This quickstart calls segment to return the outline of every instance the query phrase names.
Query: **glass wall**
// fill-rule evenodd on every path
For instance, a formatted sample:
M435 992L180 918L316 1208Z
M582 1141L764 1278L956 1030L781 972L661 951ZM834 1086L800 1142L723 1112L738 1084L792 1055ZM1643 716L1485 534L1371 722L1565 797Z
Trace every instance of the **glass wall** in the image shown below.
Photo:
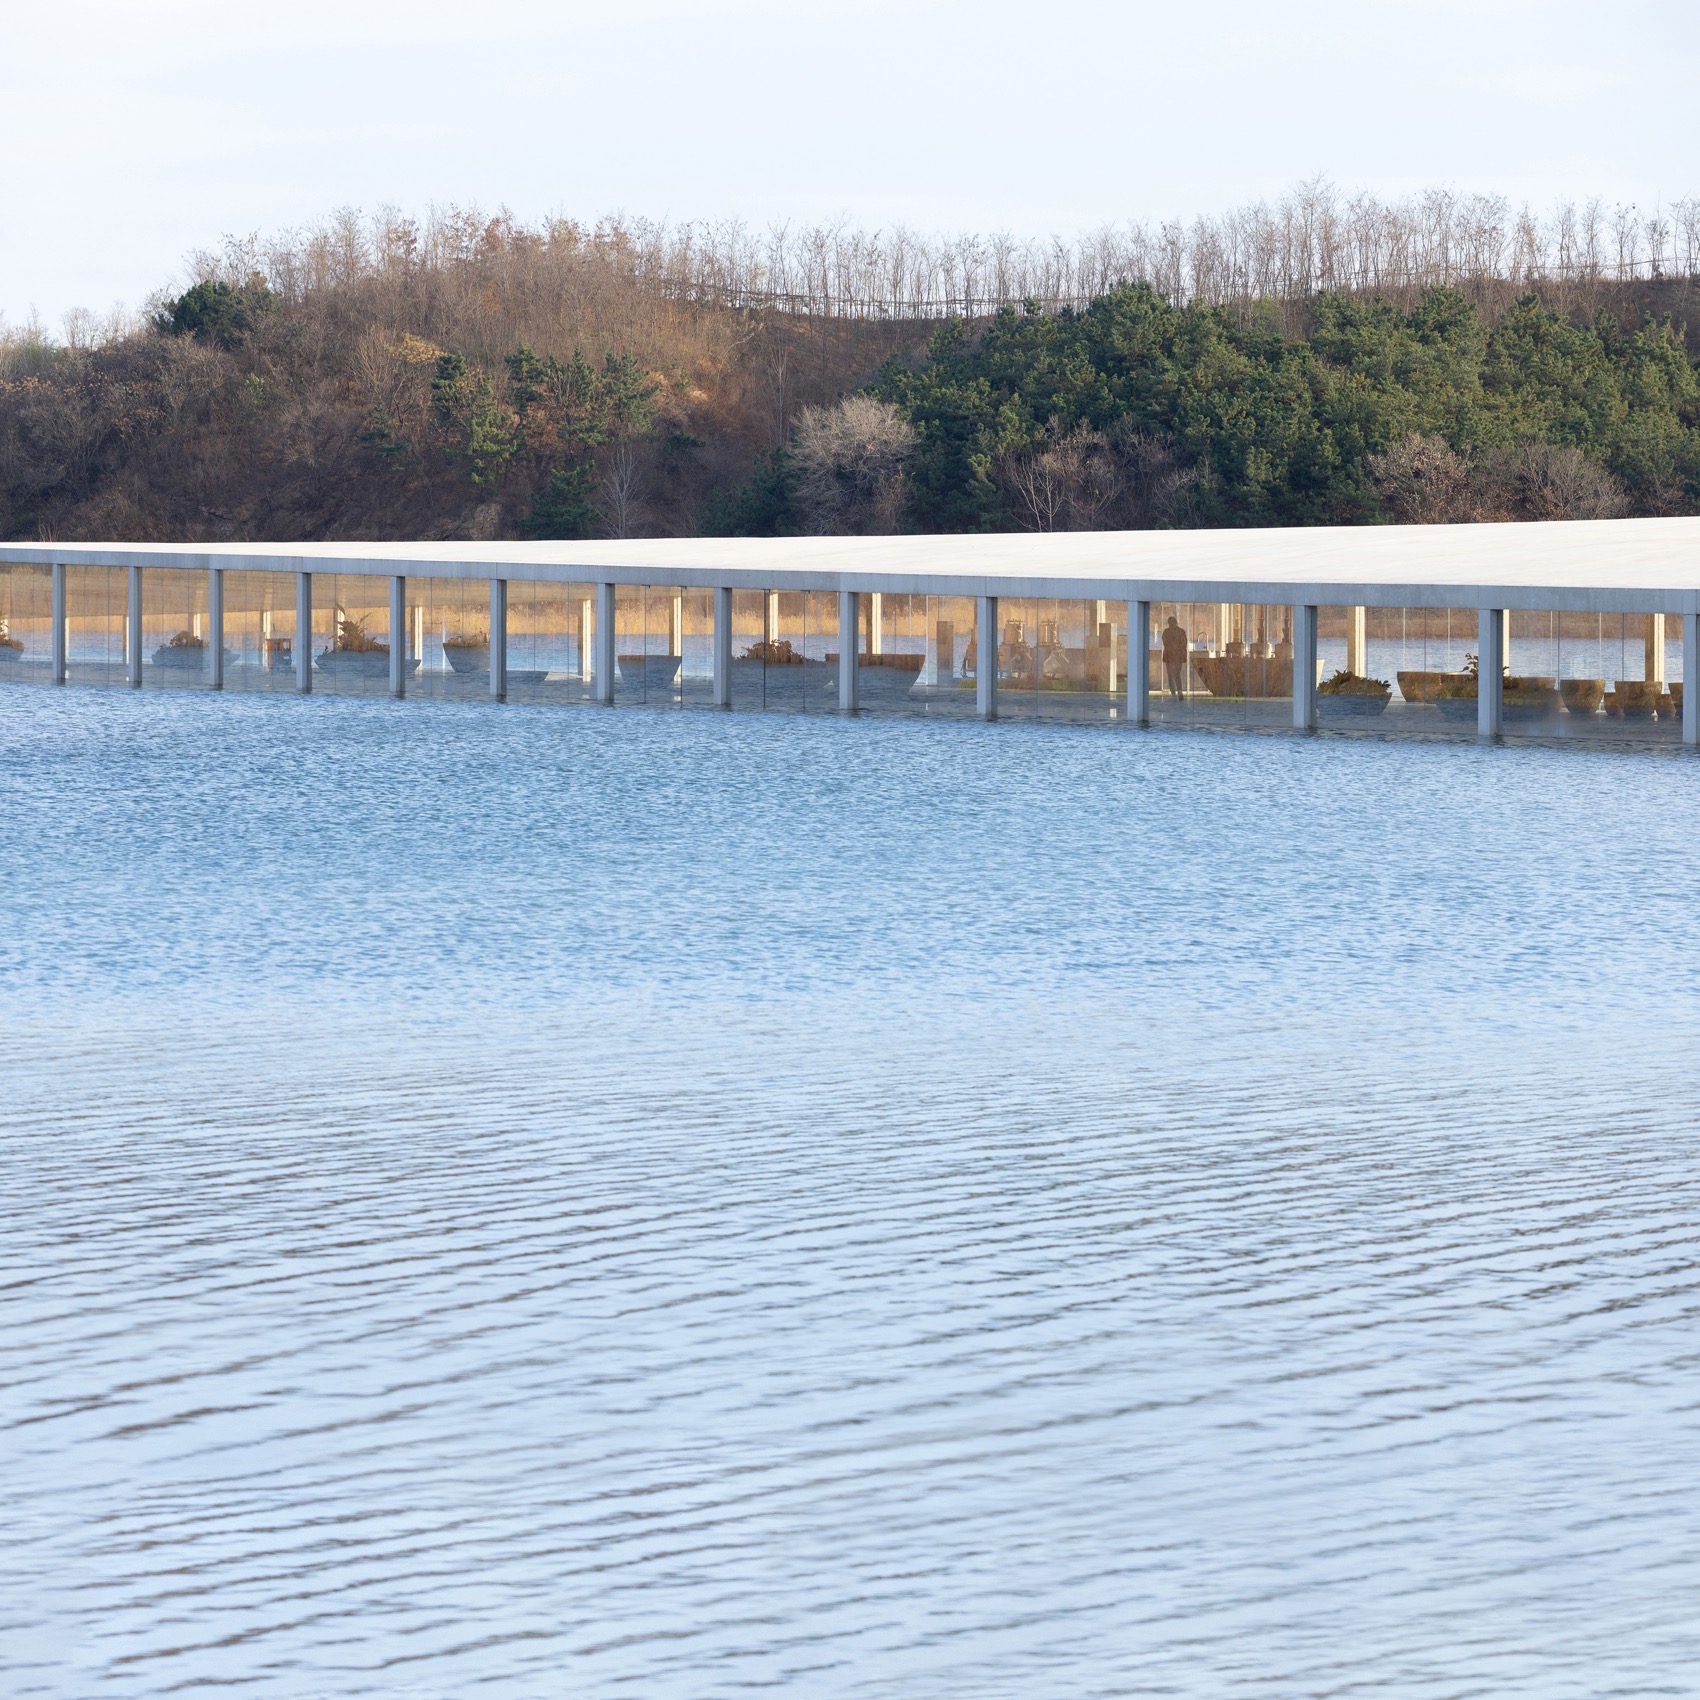
M971 718L976 714L977 622L978 600L972 596L883 598L881 643L898 659L877 661L860 676L859 697L868 710ZM864 625L871 623L872 607L864 613Z
M1291 606L1269 605L1152 602L1148 638L1151 722L1195 729L1270 730L1291 728L1294 654Z
M838 640L837 596L833 592L734 592L733 621L732 706L736 709L825 713L836 712L838 704L837 666Z
M1518 610L1509 614L1502 682L1504 736L1516 739L1582 738L1655 742L1679 740L1682 696L1680 621L1642 614L1610 615ZM1478 727L1478 610L1466 608L1332 608L1320 609L1318 726L1329 731L1472 739Z
M924 700L916 696L915 687L925 668L928 653L926 597L874 593L858 596L858 702L863 713L880 714L924 712Z
M126 642L128 626L128 573L123 569L74 565L66 567L67 680L72 684L120 687L126 684Z
M151 567L142 572L142 683L145 688L209 688L211 684L211 658L208 640L210 608L210 580L207 571Z
M1102 724L1125 717L1128 643L1125 602L1001 597L997 640L998 712L1001 718ZM978 635L976 631L975 662L978 666Z
M225 689L248 691L258 690L291 691L295 690L294 651L296 606L296 578L293 573L224 570Z
M0 682L49 682L51 675L51 641L52 597L51 570L46 567L16 565L0 568Z
M490 681L489 579L414 577L406 579L406 613L409 657L416 664L406 683L407 693L439 698L464 699L488 697Z
M410 687L419 668L419 657L411 652L411 633L405 629L399 634L390 633L390 578L379 575L314 573L312 583L313 601L310 649L313 659L312 690L334 695L383 696L390 692L390 648L397 640L405 646L403 666Z
M712 664L712 590L677 587L620 586L616 591L616 703L656 707L709 706L713 699Z
M553 704L580 704L592 701L597 587L584 583L570 584L510 579L508 595L508 700L515 702Z
M1502 726L1508 739L1580 739L1651 747L1679 743L1684 690L1681 618L1642 614L1590 614L1534 610L1508 616ZM1330 607L1319 609L1317 718L1324 733L1474 739L1477 730L1476 609ZM1145 633L1154 724L1238 730L1291 727L1293 680L1292 609L1283 605L1152 603ZM1001 718L1109 724L1125 718L1129 644L1125 602L1003 597L994 651ZM859 705L867 714L975 716L981 636L973 597L863 594L858 600ZM732 705L740 710L837 713L839 633L837 593L737 591L732 598ZM656 707L712 704L713 593L707 589L620 587L616 595L616 702ZM509 698L523 702L590 702L598 589L595 585L509 581ZM410 693L473 700L489 694L489 580L409 578L402 634ZM316 691L377 697L390 691L389 578L315 573L313 629L306 637ZM225 570L225 688L294 691L296 650L294 573ZM206 571L152 567L142 572L142 681L145 687L203 688L209 681L210 587ZM66 568L68 680L118 687L126 683L128 571L75 565ZM45 566L0 567L0 681L50 679L52 574Z

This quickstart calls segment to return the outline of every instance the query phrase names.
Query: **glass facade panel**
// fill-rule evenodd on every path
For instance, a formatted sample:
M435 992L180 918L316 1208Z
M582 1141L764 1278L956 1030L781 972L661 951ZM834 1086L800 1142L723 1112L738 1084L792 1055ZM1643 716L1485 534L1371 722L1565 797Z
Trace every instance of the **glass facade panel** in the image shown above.
M771 711L829 713L837 711L838 612L835 592L776 592L734 594L733 708L758 707Z
M14 565L0 568L0 682L51 682L52 571L44 566Z
M466 700L488 697L490 685L489 579L419 577L406 579L408 653L418 664L405 685L408 693L435 698Z
M313 660L312 690L336 695L381 696L390 693L390 647L395 640L409 645L410 633L390 633L390 579L381 575L314 574L311 649ZM417 655L405 655L406 683L411 687L419 662Z
M296 606L296 578L293 573L224 570L225 689L230 690L294 691L297 687L294 665Z
M924 703L914 692L927 661L927 597L874 593L859 596L859 656L858 703L862 712L876 715L907 714L923 711Z
M1278 730L1291 728L1294 660L1292 608L1286 605L1182 603L1152 602L1149 648L1152 722L1195 729Z
M1361 608L1325 606L1318 610L1318 726L1327 732L1473 739L1477 725L1477 699L1474 669L1478 638L1477 610L1457 608Z
M547 704L580 704L592 702L597 591L591 583L568 584L515 580L508 581L508 701Z
M976 655L978 599L965 596L927 596L925 622L926 661L910 690L910 701L929 714L971 719L976 714L976 682L972 657Z
M142 574L142 683L145 688L209 688L211 683L211 655L208 641L210 610L210 582L208 572L170 568L148 568Z
M697 613L699 597L671 587L619 586L616 591L616 704L676 708L685 702L686 622ZM691 647L690 663L700 671L712 656L699 642Z
M128 573L123 569L74 565L66 567L67 679L72 684L121 687L126 683L126 640L128 628Z

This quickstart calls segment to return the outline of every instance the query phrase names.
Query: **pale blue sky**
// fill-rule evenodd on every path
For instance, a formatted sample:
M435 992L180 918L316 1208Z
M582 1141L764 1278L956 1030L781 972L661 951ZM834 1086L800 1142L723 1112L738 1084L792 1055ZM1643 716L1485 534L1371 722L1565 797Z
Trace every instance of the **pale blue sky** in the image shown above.
M303 0L264 11L219 0L0 0L0 155L4 198L0 309L14 326L35 308L51 329L72 305L104 311L182 277L187 252L237 234L307 223L341 205L508 204L516 213L813 219L846 214L864 224L1068 234L1109 221L1214 212L1317 175L1391 195L1439 183L1547 203L1560 194L1652 203L1700 192L1700 8L1691 0L1391 0L1049 5L875 0L626 0L618 6L532 0Z

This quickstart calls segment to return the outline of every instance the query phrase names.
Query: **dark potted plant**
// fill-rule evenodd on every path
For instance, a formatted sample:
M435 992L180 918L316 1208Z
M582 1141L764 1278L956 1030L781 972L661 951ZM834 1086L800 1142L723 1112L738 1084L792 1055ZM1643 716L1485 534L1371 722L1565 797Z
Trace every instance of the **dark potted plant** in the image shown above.
M801 665L806 661L805 656L796 651L788 639L761 640L748 648L739 659L750 662L763 662L769 665ZM642 666L644 657L620 657L623 666L628 660Z
M174 634L167 644L153 651L152 660L154 666L177 671L196 672L204 671L208 646L206 640L186 628ZM236 660L235 652L227 648L225 652L226 663Z
M1317 708L1320 717L1328 718L1378 716L1385 711L1391 696L1391 683L1342 670L1337 671L1317 688Z

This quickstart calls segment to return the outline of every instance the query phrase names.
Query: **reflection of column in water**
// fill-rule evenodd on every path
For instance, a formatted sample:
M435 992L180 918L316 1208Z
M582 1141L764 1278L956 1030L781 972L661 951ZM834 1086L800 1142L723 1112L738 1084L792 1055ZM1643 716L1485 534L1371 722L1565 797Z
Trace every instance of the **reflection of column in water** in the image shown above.
M682 641L683 637L683 592L675 592L672 599L671 616L670 647L668 653L670 657L682 657L683 653Z
M883 638L883 595L879 592L871 592L869 598L869 624L868 651L869 655L879 655L884 653Z
M423 625L424 609L422 603L416 603L414 609L414 630L412 659L423 660Z
M1663 613L1652 613L1647 616L1644 643L1644 680L1663 684L1666 680L1665 617Z
M579 669L581 682L592 683L593 673L592 640L594 601L590 598L584 598L581 603L579 627Z
M779 613L778 592L770 590L765 593L764 610L764 641L769 644L778 642L779 626Z

